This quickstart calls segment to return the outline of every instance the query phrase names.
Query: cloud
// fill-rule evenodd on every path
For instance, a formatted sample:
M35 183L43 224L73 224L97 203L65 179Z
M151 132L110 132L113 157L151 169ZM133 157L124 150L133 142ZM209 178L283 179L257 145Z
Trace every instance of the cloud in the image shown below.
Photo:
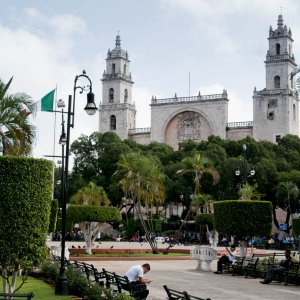
M84 21L78 17L67 14L47 16L42 14L39 10L32 8L27 8L19 17L27 20L27 23L23 23L13 29L0 24L0 33L1 37L0 58L1 79L6 83L12 75L14 78L9 93L25 92L31 96L34 101L40 100L44 95L57 86L57 99L62 98L67 102L69 94L73 94L73 86L75 75L81 72L83 64L93 72L88 74L92 77L99 76L93 63L100 65L99 60L104 61L103 57L97 56L95 58L90 57L89 65L85 65L86 61L83 61L77 58L75 48L76 42L79 37L86 34L86 26ZM37 129L37 140L34 152L34 157L43 157L43 155L52 153L55 143L57 148L57 144L61 130L61 115L56 115L56 130L54 130L54 122L55 118L54 113L40 112L32 121ZM98 117L91 118L87 116L83 109L85 105L86 97L77 93L76 99L75 128L71 130L71 141L77 138L82 134L90 134L98 129ZM42 30L35 30L35 28L42 28Z

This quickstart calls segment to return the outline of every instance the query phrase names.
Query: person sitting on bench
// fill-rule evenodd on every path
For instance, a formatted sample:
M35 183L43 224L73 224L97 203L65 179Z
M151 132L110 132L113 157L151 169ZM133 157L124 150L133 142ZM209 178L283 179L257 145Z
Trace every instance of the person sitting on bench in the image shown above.
M132 285L143 285L145 286L145 290L143 291L143 295L141 295L141 298L145 300L149 293L149 291L146 287L146 284L148 284L152 282L152 280L146 279L142 276L150 271L150 265L147 263L146 263L142 265L135 265L130 268L125 274Z
M292 263L291 252L291 250L290 249L286 249L285 252L285 260L282 260L279 266L277 267L273 267L268 270L266 277L263 281L260 281L260 283L264 284L268 284L278 275L285 273L283 272L289 269Z
M225 250L226 249L228 253L228 256L225 254L224 253L218 261L217 264L217 271L213 273L217 274L221 274L223 269L223 264L228 265L228 264L232 264L235 261L236 257L236 250L235 246L232 245L230 248L230 251L226 246Z

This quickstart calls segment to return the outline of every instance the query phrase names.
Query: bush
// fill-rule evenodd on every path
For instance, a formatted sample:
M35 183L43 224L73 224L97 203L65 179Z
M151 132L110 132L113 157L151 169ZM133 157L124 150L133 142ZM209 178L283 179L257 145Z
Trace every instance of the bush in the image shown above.
M214 223L216 230L221 234L236 236L235 237L242 240L248 237L259 236L266 236L270 235L272 227L272 203L268 201L255 201L251 200L247 201L243 200L230 200L226 201L214 202Z
M135 299L125 293L120 294L116 293L112 289L103 287L96 283L92 283L87 279L83 273L79 272L79 270L70 266L66 270L66 276L69 281L69 294L76 295L85 299L92 300L98 300L102 299L111 300L132 300ZM53 262L47 259L41 266L42 277L48 281L55 282L59 274L60 268L60 262Z
M295 236L299 236L300 234L300 217L298 218L296 218L292 220L293 228L293 233Z
M42 277L46 278L48 280L55 282L56 279L59 273L60 265L58 262L51 262L50 260L45 260L41 266L41 269Z
M89 285L89 282L87 278L78 270L74 268L67 268L66 271L66 277L68 278L69 282L69 294L76 295L82 297L85 295L86 290Z

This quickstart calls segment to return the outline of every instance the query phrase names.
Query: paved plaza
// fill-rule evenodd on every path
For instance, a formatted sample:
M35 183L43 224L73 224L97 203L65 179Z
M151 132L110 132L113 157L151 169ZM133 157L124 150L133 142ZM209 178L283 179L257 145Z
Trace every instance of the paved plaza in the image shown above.
M141 264L148 262L151 266L151 270L145 277L154 280L148 287L150 291L148 299L166 299L166 294L163 288L163 284L171 288L181 291L186 291L192 295L203 298L210 298L214 300L234 299L239 300L245 299L249 300L264 299L293 300L300 300L300 286L296 286L292 285L286 286L282 283L275 282L268 285L263 285L258 282L262 279L246 278L239 276L233 276L229 274L218 275L213 273L195 269L197 264L196 261L188 259L182 260L149 260L145 259L132 261L124 260L120 261L114 260L88 261L100 270L103 268L121 275L125 273L129 267L135 264ZM102 247L128 248L130 243L113 243L108 242L100 245ZM145 244L142 246L138 243L131 243L129 247L148 247ZM216 260L212 264L212 269L216 271ZM192 246L179 246L188 249Z

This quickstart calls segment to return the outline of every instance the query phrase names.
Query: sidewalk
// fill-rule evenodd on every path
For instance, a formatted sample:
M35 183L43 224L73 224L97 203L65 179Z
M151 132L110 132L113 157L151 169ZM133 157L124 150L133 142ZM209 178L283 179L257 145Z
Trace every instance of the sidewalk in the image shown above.
M229 274L216 275L211 272L200 271L195 269L197 262L188 258L183 259L161 260L148 259L127 260L123 256L122 260L117 258L110 258L98 260L88 260L92 264L99 270L105 269L123 275L131 265L147 263L148 261L151 266L151 270L145 277L150 278L154 281L148 286L150 291L148 300L166 299L166 294L163 288L163 284L171 288L181 291L186 291L192 295L203 298L210 298L213 300L225 300L229 299L240 300L254 300L258 299L265 300L269 299L280 300L300 300L300 286L296 286L292 285L286 286L282 283L275 282L268 285L263 285L258 282L262 279L245 278L240 276L233 276ZM148 243L139 244L141 243L115 242L104 242L96 246L107 249L113 246L113 248L122 248L149 247ZM76 243L68 242L66 246L71 247L72 244L77 247L84 243ZM190 249L194 246L186 246L180 245L179 248L184 249ZM217 261L213 261L212 266L212 271L216 270L216 265ZM51 242L51 244L59 245L59 242ZM165 249L167 245L158 245ZM218 248L218 251L223 249Z
M142 264L149 261L152 270L144 277L154 280L148 287L150 291L148 299L159 299L166 300L166 294L162 285L167 285L168 287L182 291L186 291L195 296L203 298L210 298L213 300L219 300L230 299L241 300L245 299L250 300L262 299L285 300L300 300L300 286L285 286L281 283L275 282L268 285L263 285L259 283L259 279L247 278L239 276L232 276L228 274L217 275L209 272L195 270L196 265L196 261L190 260L176 260L168 261L154 260L148 261L96 261L91 263L100 270L104 268L122 275L126 272L128 268L135 264ZM212 269L216 270L216 261L212 265Z

